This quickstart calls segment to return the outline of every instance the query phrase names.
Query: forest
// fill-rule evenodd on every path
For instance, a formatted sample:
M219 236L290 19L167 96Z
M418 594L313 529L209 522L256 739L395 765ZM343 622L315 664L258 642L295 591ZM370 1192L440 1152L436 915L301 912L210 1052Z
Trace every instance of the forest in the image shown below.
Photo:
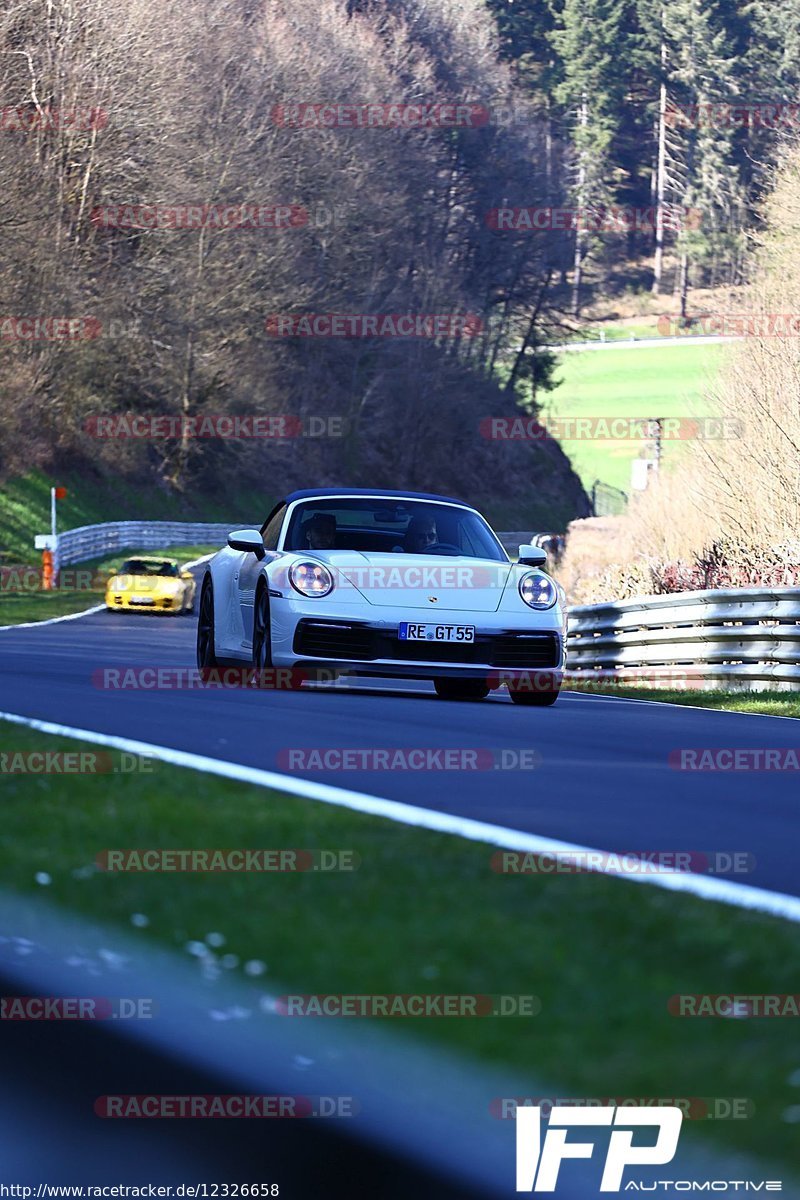
M507 520L558 527L589 512L587 497L557 442L505 442L480 436L487 418L534 413L553 381L554 355L542 349L578 327L596 296L626 290L674 293L677 309L690 321L692 288L746 282L749 250L776 157L795 123L799 4L631 0L321 0L312 6L286 0L1 0L0 165L3 193L0 265L0 478L66 462L130 477L179 494L224 490L228 479L262 481L267 490L337 481L450 491L487 504ZM336 417L336 437L193 438L187 431L204 413L287 418L300 428ZM171 418L179 436L101 439L92 432L109 413ZM338 335L304 336L303 318L359 318Z

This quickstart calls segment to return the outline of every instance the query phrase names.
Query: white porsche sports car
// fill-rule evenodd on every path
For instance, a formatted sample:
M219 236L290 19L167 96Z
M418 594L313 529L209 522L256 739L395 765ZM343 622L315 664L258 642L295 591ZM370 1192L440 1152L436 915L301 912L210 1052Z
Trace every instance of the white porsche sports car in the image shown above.
M544 570L546 552L531 545L519 546L519 560L513 563L485 519L468 504L437 495L360 489L331 488L293 492L275 507L261 528L232 531L227 544L207 565L201 587L196 658L200 670L245 664L264 675L286 667L305 677L347 674L432 680L440 697L479 700L504 683L516 704L550 705L558 698L565 662L565 608L563 592Z

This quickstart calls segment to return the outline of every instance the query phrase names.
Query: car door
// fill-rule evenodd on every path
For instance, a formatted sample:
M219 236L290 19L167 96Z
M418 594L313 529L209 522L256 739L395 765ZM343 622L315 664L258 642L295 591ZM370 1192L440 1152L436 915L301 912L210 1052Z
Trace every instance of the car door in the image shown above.
M243 651L252 652L255 594L259 578L265 564L264 560L260 561L255 554L243 554L242 559L235 572L235 583L240 630L240 639L239 648ZM262 529L262 539L266 550L273 553L276 549L287 506L283 505ZM273 557L268 552L268 558Z

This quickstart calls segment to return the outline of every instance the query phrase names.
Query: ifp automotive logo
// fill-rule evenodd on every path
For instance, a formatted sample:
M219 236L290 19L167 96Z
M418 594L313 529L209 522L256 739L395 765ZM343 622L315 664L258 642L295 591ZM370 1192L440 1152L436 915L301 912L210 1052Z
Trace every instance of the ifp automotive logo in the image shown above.
M610 1137L599 1192L618 1192L622 1189L623 1174L627 1166L663 1165L672 1161L677 1149L683 1114L678 1106L667 1106L657 1109L637 1109L608 1106L588 1108L573 1106L552 1107L543 1146L541 1132L541 1109L537 1107L519 1107L516 1114L516 1192L555 1193L562 1159L591 1159L595 1148L591 1141L567 1142L567 1128L574 1126L616 1126ZM652 1125L658 1128L657 1140L651 1145L633 1145L634 1129Z

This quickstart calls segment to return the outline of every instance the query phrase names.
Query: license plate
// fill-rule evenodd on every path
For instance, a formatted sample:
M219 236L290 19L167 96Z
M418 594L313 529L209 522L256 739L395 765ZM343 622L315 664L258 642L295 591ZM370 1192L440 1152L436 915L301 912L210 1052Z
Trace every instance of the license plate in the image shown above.
M400 640L408 640L438 642L454 642L473 643L475 639L475 627L468 625L458 625L403 622L399 625L398 636Z
M130 597L130 604L135 605L144 605L148 606L154 604L153 597L135 596Z

